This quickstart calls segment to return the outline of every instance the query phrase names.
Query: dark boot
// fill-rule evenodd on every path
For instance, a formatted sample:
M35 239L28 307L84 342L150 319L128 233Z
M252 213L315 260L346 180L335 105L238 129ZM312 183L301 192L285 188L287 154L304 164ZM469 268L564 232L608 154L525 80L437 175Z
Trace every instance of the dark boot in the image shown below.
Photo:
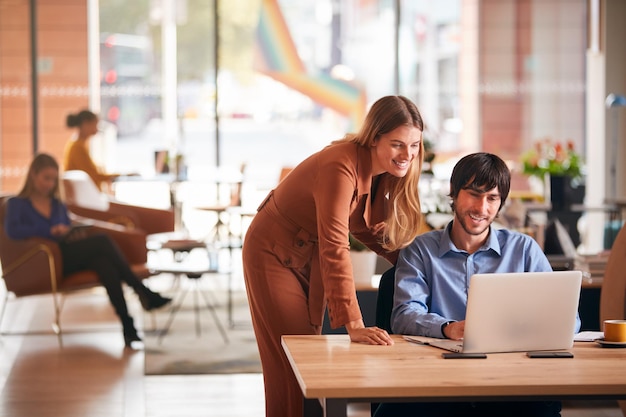
M133 320L130 316L122 319L123 330L123 334L126 347L132 347L132 342L140 342L143 340L139 336L133 322Z
M151 291L148 288L144 287L143 290L136 291L138 295L141 304L144 310L149 311L160 308L170 303L172 299L168 297L164 297L157 293Z

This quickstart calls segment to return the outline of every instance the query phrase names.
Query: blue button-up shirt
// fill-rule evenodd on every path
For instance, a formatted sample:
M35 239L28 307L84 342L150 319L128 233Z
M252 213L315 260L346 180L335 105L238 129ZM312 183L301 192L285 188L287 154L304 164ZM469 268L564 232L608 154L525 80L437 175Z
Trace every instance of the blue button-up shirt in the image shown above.
M478 273L537 272L552 271L550 263L536 241L527 235L510 230L491 227L487 241L479 250L471 254L457 248L450 239L451 221L444 230L436 230L418 236L411 245L401 250L396 268L394 303L391 319L391 325L394 333L444 338L441 328L447 321L460 321L465 319L469 284L471 276ZM577 316L576 332L580 329L580 320Z

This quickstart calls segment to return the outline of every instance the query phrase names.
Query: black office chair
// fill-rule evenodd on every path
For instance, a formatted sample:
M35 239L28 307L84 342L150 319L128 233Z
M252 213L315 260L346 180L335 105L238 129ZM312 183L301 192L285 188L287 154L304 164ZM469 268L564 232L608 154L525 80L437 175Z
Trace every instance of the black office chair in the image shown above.
M393 305L393 301L395 285L395 265L382 274L379 284L376 309L376 326L385 330L391 334L391 328L390 321Z
M395 288L395 265L382 274L379 284L377 296L376 313L376 326L385 330L390 334L392 333L391 328L390 321L393 304L393 299ZM373 416L380 403L371 403L371 415Z

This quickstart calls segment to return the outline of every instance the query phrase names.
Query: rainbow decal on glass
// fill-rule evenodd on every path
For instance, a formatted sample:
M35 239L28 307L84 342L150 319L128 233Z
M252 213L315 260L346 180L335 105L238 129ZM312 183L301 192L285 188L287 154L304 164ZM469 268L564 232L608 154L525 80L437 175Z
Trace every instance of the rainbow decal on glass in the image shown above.
M305 67L300 58L277 0L262 0L259 23L257 29L257 50L256 69L291 88L295 89L321 105L328 107L350 118L353 127L359 126L365 117L366 99L364 91L357 86L346 81L333 78L326 74L308 74Z

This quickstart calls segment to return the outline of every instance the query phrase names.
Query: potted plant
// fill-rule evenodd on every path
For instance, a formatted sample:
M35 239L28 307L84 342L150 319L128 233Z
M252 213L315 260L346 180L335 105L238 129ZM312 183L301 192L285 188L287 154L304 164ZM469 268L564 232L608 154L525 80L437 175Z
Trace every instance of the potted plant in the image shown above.
M582 168L583 162L581 157L574 149L573 142L567 141L564 146L562 143L553 141L550 139L543 139L535 143L533 148L523 154L522 158L523 166L523 173L527 175L536 176L543 179L546 174L552 176L566 176L574 179L579 179L582 175Z
M377 254L362 243L349 233L349 241L350 253L355 283L358 287L360 285L370 287L372 284L372 279L376 268Z
M583 174L583 162L582 158L574 149L573 142L567 141L563 144L547 138L536 142L533 147L522 155L523 173L529 176L534 176L540 179L544 184L544 190L545 200L551 202L553 209L558 210L562 210L566 205L566 199L567 189L571 189L577 185Z

